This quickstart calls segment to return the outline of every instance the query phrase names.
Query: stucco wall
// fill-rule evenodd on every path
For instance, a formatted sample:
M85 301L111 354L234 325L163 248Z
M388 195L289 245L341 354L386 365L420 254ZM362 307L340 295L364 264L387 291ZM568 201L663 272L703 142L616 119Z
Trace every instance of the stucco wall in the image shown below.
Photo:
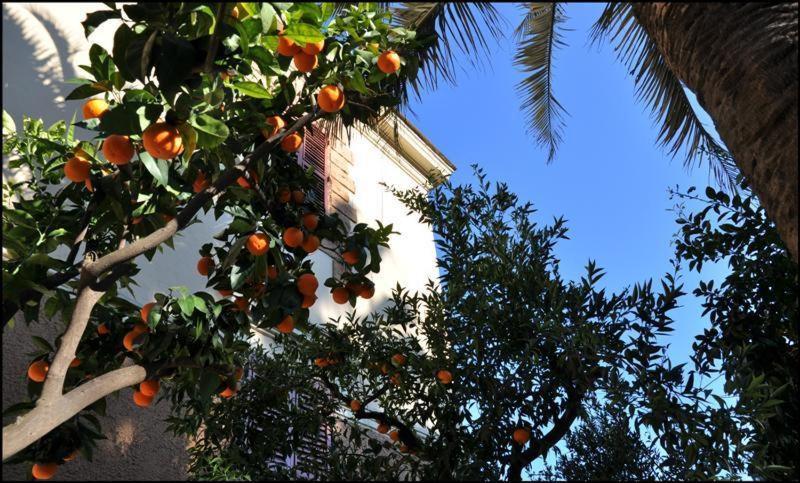
M84 74L77 66L87 62L90 42L97 43L110 50L117 23L111 20L95 31L87 43L80 23L88 12L103 7L100 3L80 4L3 4L3 107L20 126L23 114L43 118L47 124L62 119L69 120L80 107L80 102L62 102L73 86L62 81ZM371 139L354 130L349 148L352 158L349 174L354 189L347 199L358 222L374 223L377 218L403 234L392 237L390 251L384 251L380 275L374 278L376 293L372 300L359 300L356 308L361 314L379 309L397 282L413 290L421 290L428 280L438 276L432 233L378 183L382 182L404 188L413 187L416 182L409 174L410 164L378 147ZM185 479L185 442L163 434L161 420L169 412L165 402L145 411L132 405L130 390L122 390L119 398L109 397L109 416L102 421L109 440L101 442L94 464L79 459L62 466L55 480L102 479ZM137 260L141 268L134 301L141 304L151 300L153 293L178 285L186 285L191 291L205 290L205 279L197 275L195 268L199 247L222 229L226 220L216 221L209 215L174 238L175 250L156 255L150 263L144 258ZM3 408L20 401L23 395L28 352L32 347L29 335L40 335L52 341L61 329L55 323L44 320L28 329L22 322L3 332ZM311 319L321 321L343 314L350 306L335 305L326 288L320 286ZM312 257L318 278L323 280L332 274L333 263L328 255L318 250ZM22 476L21 468L3 466L3 479Z

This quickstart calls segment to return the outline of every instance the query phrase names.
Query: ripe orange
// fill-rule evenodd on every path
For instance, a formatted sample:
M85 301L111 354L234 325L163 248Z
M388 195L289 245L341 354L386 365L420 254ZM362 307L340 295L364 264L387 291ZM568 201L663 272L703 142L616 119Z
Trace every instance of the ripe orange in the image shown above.
M136 323L133 328L132 331L138 334L141 334L149 332L149 328L146 324L142 323Z
M302 219L302 223L305 228L311 231L315 230L317 227L319 222L319 218L316 214L312 213L308 213L303 215Z
M399 441L399 431L395 430L389 433L391 439L396 442L397 441Z
M452 382L452 375L450 371L446 370L439 370L437 373L437 377L442 384L448 384Z
M391 50L387 50L378 59L377 63L379 70L386 74L391 74L399 70L401 64L399 55L395 52Z
M29 367L27 372L28 378L35 382L39 383L43 382L46 378L47 373L49 369L49 365L47 361L41 359L32 363Z
M202 257L197 264L197 270L200 275L204 276L208 276L209 272L214 269L215 265L214 264L214 260L210 257Z
M390 426L388 424L381 422L377 427L377 431L382 434L387 434L390 428Z
M97 333L100 335L106 335L106 334L110 333L110 329L108 327L105 323L101 323L97 328Z
M304 295L303 300L301 306L303 308L310 308L315 303L317 299L317 295Z
M108 161L115 165L124 165L129 163L134 154L134 149L133 145L127 136L113 134L106 138L102 146L102 150L103 154Z
M310 234L306 236L306 237L302 244L302 249L308 253L312 253L318 249L320 245L320 240L316 235Z
M299 204L304 202L306 196L304 192L300 190L293 190L291 193L292 199L295 203Z
M302 145L303 139L301 135L295 132L283 138L280 144L282 149L287 152L296 152L300 147Z
M333 289L332 293L332 297L334 301L338 304L346 304L349 300L349 292L344 287L338 287Z
M262 128L261 131L263 136L268 139L278 133L284 128L286 124L284 120L278 115L272 115L274 116L267 117L265 121L272 128Z
M241 187L245 189L251 189L251 185L250 184L245 177L238 177L236 183Z
M396 354L392 356L392 360L396 365L400 366L404 365L407 359L405 355L401 354Z
M280 187L277 192L278 201L281 203L288 203L291 199L291 191L286 187Z
M322 110L329 113L334 113L344 108L345 98L344 92L336 85L327 85L320 90L317 97L317 103Z
M321 40L321 41L313 43L309 42L301 49L305 54L312 55L316 55L320 53L323 49L325 44L325 40Z
M264 254L268 251L269 247L269 239L267 235L261 232L252 234L248 238L246 244L248 251L254 256L259 256Z
M83 118L86 120L94 118L101 118L109 109L109 105L105 100L101 99L89 99L84 103L82 110Z
M297 70L304 73L310 73L318 64L318 60L316 55L310 55L305 53L301 51L297 53L293 56L293 63Z
M286 334L291 333L294 329L294 321L291 315L286 315L276 327L279 332Z
M224 390L219 393L220 396L227 399L228 398L233 397L236 393L235 389L234 389L230 387L226 387Z
M357 296L360 295L364 288L364 287L361 283L348 282L345 287L350 293Z
M361 410L362 404L359 400L354 399L350 401L350 407L352 411L357 412Z
M343 253L342 257L345 263L349 265L355 265L358 263L360 256L359 252L355 250L351 250Z
M148 407L152 402L155 396L147 396L142 392L138 390L134 390L133 397L134 402L137 406L142 407Z
M279 35L278 40L278 45L277 50L280 55L290 57L301 51L301 47L292 40L282 35Z
M134 329L130 331L124 336L123 340L123 344L124 348L128 351L133 351L135 342L143 333Z
M304 295L309 296L314 295L319 285L318 281L314 274L310 273L304 273L298 277L297 282L297 288L300 293Z
M75 156L69 159L64 166L64 172L66 177L73 182L83 182L89 179L90 169L90 162L83 158Z
M199 171L195 180L193 183L193 192L198 193L204 190L210 186L210 182L207 179L205 173Z
M523 445L527 443L530 438L530 431L523 428L519 428L514 431L513 436L514 441L519 445Z
M156 304L155 302L150 302L146 304L140 309L140 315L142 320L146 323L148 323L149 315L150 312L153 306L157 305Z
M223 297L228 297L232 295L233 293L233 291L232 290L222 289L217 289L218 293Z
M323 358L319 357L321 358L317 358L314 360L314 364L321 368L323 368L329 365L327 358Z
M399 373L395 373L390 377L390 381L395 385L400 385L401 383L401 379Z
M152 157L159 159L171 159L175 157L183 151L183 144L181 135L177 128L165 122L157 122L150 125L143 133L142 138L145 149Z
M85 186L88 191L92 192L94 191L93 186L91 180L91 178L87 178L84 182Z
M407 453L409 452L409 448L404 444L401 444L399 448L399 451L402 453Z
M267 275L268 279L272 280L276 279L278 275L277 268L277 267L273 265L269 265L267 268Z
M35 463L32 468L32 475L35 479L44 480L52 478L56 472L58 468L58 464L54 463Z
M160 382L156 379L152 380L146 380L139 384L139 391L145 396L151 397L155 396L158 392L160 388Z
M303 241L304 236L301 230L295 227L289 227L284 230L282 238L286 246L293 248L295 248L301 245Z
M69 368L79 367L82 363L82 360L76 357L70 362Z
M374 296L375 290L374 286L370 286L368 287L364 287L361 291L359 295L363 298L366 299L370 299Z
M237 367L234 374L234 378L238 381L241 380L244 374L244 368L242 367Z

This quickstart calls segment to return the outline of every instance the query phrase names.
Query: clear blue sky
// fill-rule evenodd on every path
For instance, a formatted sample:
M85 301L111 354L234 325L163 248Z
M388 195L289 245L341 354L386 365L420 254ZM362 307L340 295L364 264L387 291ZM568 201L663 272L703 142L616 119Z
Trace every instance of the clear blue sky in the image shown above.
M494 51L491 68L480 72L468 67L458 74L456 87L440 86L437 91L427 93L421 102L413 101L411 119L458 168L452 179L457 183L470 183L475 180L470 165L476 163L484 168L490 180L507 182L511 190L535 205L539 222L551 222L553 216L563 215L568 221L570 240L561 241L556 250L564 277L578 279L590 257L607 270L603 282L612 291L651 277L657 279L670 269L671 239L677 228L667 187L696 185L701 190L712 181L705 166L685 170L680 154L674 160L654 142L658 133L647 106L636 101L633 81L608 44L592 47L588 41L588 32L602 10L603 4L567 4L566 47L556 52L553 83L556 96L568 112L562 143L554 163L546 164L547 155L526 132L526 126L515 86L523 76L512 64L514 49L510 34L521 18L521 9L511 4L496 4L508 22L507 37ZM669 339L674 364L687 361L693 338L706 324L698 300L689 294L682 299L683 307L673 312L676 332ZM725 265L705 268L702 279L724 275ZM689 293L699 279L696 273L683 277Z

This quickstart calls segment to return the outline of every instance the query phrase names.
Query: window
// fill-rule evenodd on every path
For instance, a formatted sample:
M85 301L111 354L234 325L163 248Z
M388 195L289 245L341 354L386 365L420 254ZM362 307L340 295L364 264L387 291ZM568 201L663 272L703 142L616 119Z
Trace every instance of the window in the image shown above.
M319 127L315 125L313 132L309 130L305 134L299 157L299 162L304 168L313 167L314 171L314 183L311 195L311 201L320 214L326 214L329 206L329 144L326 132Z

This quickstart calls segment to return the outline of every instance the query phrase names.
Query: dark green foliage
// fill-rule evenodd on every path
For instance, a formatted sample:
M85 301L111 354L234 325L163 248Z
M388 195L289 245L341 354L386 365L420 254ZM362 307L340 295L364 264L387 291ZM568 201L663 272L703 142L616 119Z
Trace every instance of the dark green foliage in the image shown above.
M756 478L799 478L800 445L797 429L800 425L800 403L798 381L800 354L798 347L798 267L791 259L775 228L746 186L742 184L742 194L733 197L708 187L704 196L692 195L693 189L674 195L703 207L698 212L686 212L685 203L679 206L681 231L676 238L676 255L692 269L701 270L704 263L726 262L731 272L718 284L713 280L701 283L692 293L703 300L704 313L708 314L711 326L695 338L693 360L696 372L710 378L723 377L725 394L734 397L728 401L736 430L731 442L735 453L748 462L747 472Z
M553 467L548 467L543 476L548 479L575 481L618 481L674 479L669 475L664 475L661 469L663 456L647 445L636 431L631 429L628 418L618 409L610 407L602 407L591 412L588 418L570 432L566 439L565 451L558 456Z
M546 455L569 431L590 406L603 396L624 406L632 420L658 431L685 406L659 395L680 393L684 387L682 366L672 367L664 356L665 348L655 337L671 331L669 315L682 291L668 274L657 294L649 281L617 294L610 294L597 285L603 274L591 261L579 282L562 279L553 248L567 233L561 218L544 227L534 222L531 204L522 204L502 183L492 187L479 170L477 186L455 186L446 181L429 195L421 191L394 192L433 229L439 249L442 283L416 295L397 287L392 298L380 312L309 327L302 336L282 339L281 361L300 373L312 376L340 406L348 407L353 398L365 404L352 415L358 420L383 421L399 431L399 447L407 453L383 452L386 441L377 441L379 455L362 449L371 446L355 431L333 448L328 464L338 477L365 478L385 477L388 465L401 460L404 473L413 478L444 479L520 479L533 461ZM519 427L531 430L531 441L522 447L513 443L511 434ZM454 380L444 385L437 378L438 370L449 370ZM265 404L257 403L237 414L242 419ZM391 360L396 353L406 356L404 364ZM205 459L214 458L214 453L203 453ZM319 367L317 361L334 361ZM686 393L696 397L696 388Z

